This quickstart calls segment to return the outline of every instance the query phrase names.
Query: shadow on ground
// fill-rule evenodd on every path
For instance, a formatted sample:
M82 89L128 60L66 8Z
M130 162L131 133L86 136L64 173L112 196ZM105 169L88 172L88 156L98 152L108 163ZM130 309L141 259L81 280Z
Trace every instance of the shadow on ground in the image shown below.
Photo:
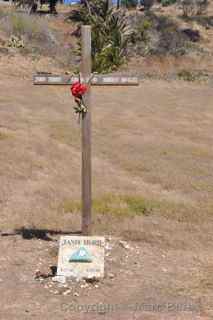
M50 236L59 235L80 235L81 233L81 231L68 232L66 231L59 230L39 229L33 228L29 228L21 227L23 228L16 229L12 231L10 231L2 232L1 235L4 236L21 235L23 239L27 239L29 240L34 238L46 241L56 241Z

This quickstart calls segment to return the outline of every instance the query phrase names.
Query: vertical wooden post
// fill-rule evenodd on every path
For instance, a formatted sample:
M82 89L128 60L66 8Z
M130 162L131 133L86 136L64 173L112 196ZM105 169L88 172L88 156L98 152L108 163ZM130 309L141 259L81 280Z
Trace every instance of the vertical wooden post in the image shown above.
M89 235L91 232L91 219L92 195L92 191L91 170L92 172L91 163L91 95L90 84L87 84L88 88L87 92L84 96L84 101L87 108L87 113L83 116L82 123L82 231L83 235ZM82 44L82 52L81 73L84 80L88 79L91 75L91 26L82 26L81 30Z

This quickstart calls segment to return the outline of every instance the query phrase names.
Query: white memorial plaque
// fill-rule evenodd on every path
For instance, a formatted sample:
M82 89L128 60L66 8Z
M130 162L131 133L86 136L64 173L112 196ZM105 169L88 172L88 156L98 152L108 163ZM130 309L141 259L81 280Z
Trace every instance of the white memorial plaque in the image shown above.
M72 277L80 279L85 278L100 278L104 277L104 257L105 237L68 236L64 236L60 238L59 251L58 263L57 274L59 276Z

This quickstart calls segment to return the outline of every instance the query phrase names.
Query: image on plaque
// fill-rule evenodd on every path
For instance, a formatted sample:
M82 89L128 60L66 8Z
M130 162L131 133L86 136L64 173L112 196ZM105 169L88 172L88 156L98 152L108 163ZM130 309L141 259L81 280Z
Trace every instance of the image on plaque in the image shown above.
M77 250L77 251L73 253L69 260L69 262L90 262L88 263L92 262L92 259L91 255L87 249L83 247L82 247Z

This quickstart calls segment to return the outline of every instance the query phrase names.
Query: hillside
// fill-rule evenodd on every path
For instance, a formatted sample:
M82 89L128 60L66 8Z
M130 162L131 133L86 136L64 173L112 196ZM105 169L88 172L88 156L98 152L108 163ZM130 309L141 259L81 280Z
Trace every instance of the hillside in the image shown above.
M136 11L129 11L129 21L138 31L136 39L136 43L129 48L126 63L121 67L121 71L127 71L136 73L142 75L156 77L182 77L183 71L183 77L191 79L197 78L202 80L207 78L213 74L213 63L211 58L213 54L213 3L211 2L205 15L186 18L183 17L181 9L176 5L165 7L159 5L155 5L148 16L145 16L144 12ZM9 58L16 65L16 61L19 60L22 66L22 61L28 66L23 68L22 74L29 73L28 69L34 72L56 72L60 71L68 72L72 72L76 70L76 65L80 62L76 52L78 39L75 35L77 29L77 25L69 19L70 14L70 10L76 10L65 6L59 6L59 16L43 15L29 16L21 11L15 12L13 8L4 5L0 7L0 40L1 64L6 65ZM11 36L15 36L23 40L23 47L18 48L18 44L11 44Z

